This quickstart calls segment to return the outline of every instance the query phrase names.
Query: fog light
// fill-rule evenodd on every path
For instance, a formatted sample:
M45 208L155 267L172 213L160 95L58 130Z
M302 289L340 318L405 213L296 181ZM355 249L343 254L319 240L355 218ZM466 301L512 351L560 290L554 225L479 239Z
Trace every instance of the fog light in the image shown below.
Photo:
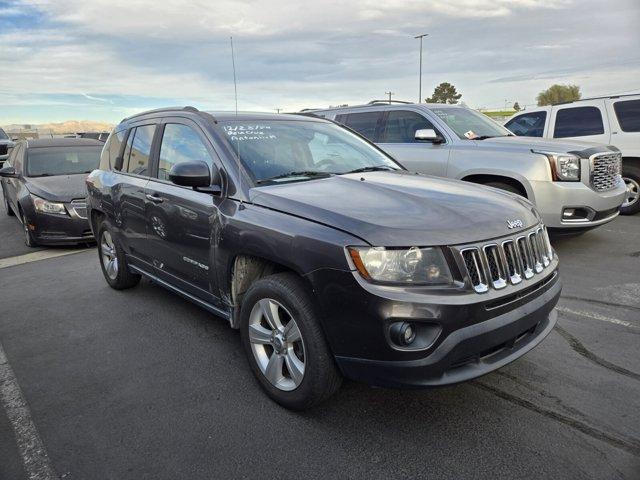
M390 332L391 340L398 345L403 346L408 346L414 341L416 337L415 330L411 324L407 322L396 322L391 325Z

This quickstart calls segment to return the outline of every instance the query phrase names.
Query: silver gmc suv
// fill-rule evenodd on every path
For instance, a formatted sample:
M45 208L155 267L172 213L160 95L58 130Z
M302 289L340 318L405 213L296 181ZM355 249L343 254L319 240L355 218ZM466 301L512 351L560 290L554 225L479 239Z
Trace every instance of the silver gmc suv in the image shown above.
M436 176L460 179L501 189L524 196L536 205L548 227L564 231L579 232L607 223L616 217L625 198L626 187L621 178L621 154L616 147L578 141L527 138L519 137L482 114L461 105L394 103L374 101L367 105L319 110L307 110L303 112L333 120L350 128L375 143L409 170Z

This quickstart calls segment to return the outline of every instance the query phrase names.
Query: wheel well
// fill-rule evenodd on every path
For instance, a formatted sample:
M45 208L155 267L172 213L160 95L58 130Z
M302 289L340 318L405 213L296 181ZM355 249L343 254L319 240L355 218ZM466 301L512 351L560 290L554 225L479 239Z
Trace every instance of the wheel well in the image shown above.
M510 177L501 176L497 175L481 174L471 175L465 177L461 180L468 181L474 183L481 184L485 184L491 182L497 182L504 183L511 186L515 188L519 191L521 196L528 198L524 185L520 182Z
M632 165L636 168L640 168L640 158L638 157L624 157L622 158L623 166L623 171L625 163L628 165Z
M90 225L95 236L98 232L97 233L98 222L105 217L104 213L98 210L93 209L92 208L91 213Z
M253 283L260 279L276 273L287 272L298 273L286 266L260 257L245 255L238 255L233 262L229 280L232 310L231 323L232 328L239 328L240 316L240 309L244 295Z

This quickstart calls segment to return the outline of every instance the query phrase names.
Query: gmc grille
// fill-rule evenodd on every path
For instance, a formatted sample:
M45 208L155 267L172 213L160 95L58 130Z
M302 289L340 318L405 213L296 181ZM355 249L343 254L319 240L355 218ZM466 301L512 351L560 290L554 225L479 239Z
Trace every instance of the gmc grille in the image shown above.
M621 153L613 153L609 154L596 154L590 157L590 179L591 187L597 191L605 191L613 189L617 185L620 180L621 170Z
M509 284L516 285L541 273L550 265L553 258L553 252L545 226L540 226L524 234L497 242L478 246L464 247L459 250L465 265L469 279L475 291L479 293L487 292L489 288L498 289L504 288Z

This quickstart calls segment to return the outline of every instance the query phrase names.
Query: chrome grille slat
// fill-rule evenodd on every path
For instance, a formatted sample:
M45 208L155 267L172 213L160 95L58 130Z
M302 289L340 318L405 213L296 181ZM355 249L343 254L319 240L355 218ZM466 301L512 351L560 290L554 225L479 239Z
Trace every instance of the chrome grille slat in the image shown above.
M504 288L509 284L516 285L541 273L551 265L554 253L550 243L547 231L544 226L539 226L519 236L498 242L462 247L458 250L464 262L469 281L476 292L481 293L487 292L491 288L498 290Z
M621 170L621 153L601 153L590 156L590 183L592 188L597 191L606 191L615 188L620 180Z

